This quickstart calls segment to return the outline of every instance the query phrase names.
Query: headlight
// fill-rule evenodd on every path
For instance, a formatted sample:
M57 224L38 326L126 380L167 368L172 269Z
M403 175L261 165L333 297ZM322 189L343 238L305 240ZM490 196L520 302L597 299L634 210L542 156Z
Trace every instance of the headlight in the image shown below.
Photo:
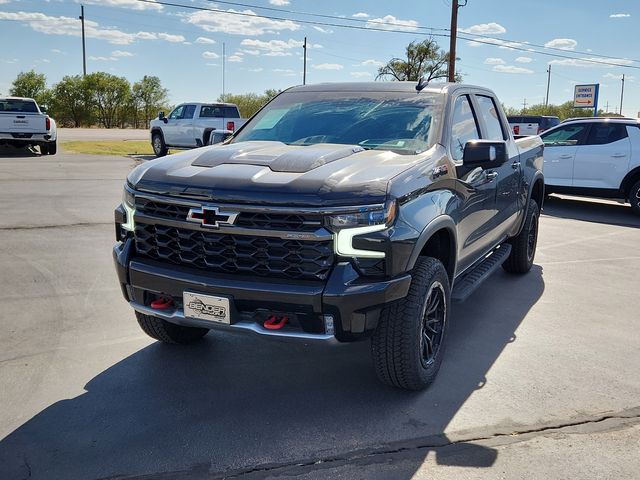
M122 204L126 214L126 222L121 225L122 229L133 232L135 229L134 217L135 211L135 198L132 192L125 187L123 193Z
M336 215L328 217L326 220L327 227L334 232L334 248L336 253L342 256L366 258L385 258L385 253L381 251L365 250L357 249L353 248L353 237L384 230L391 226L395 220L397 212L397 205L395 201L387 203L384 209L363 211L354 213Z
M382 225L386 227L391 225L395 219L397 211L397 206L395 200L390 202L383 208L375 210L365 210L358 212L335 215L327 217L325 221L327 226L331 231L336 232L346 229L371 226L378 226Z

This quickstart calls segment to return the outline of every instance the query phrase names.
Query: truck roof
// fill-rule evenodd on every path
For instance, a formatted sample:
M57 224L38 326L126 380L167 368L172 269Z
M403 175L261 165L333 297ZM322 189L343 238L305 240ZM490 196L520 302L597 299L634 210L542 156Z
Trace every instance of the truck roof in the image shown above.
M14 100L31 101L35 102L36 101L32 98L27 97L7 96L0 96L0 100Z
M353 82L323 83L291 87L288 91L327 92L355 91L372 92L394 92L417 93L416 88L417 82L413 81L389 81L377 82L373 81L371 82ZM442 82L434 82L428 84L421 92L449 94L459 89L466 89L481 90L489 93L493 93L491 90L484 87L460 83Z

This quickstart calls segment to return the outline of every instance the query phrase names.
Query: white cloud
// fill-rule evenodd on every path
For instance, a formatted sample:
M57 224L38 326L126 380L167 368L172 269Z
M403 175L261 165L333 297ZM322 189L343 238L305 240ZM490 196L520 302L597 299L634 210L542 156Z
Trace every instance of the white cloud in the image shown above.
M271 70L275 73L293 73L295 72L291 69L286 69L276 68Z
M500 73L519 74L530 74L534 73L533 70L521 67L506 65L495 65L492 70Z
M521 63L530 63L534 60L530 57L520 56L515 59L516 62Z
M117 58L112 57L98 56L89 56L88 59L92 61L117 61Z
M322 63L324 64L313 65L312 69L313 68L319 70L341 70L344 68L343 65L339 64L329 63Z
M631 17L631 15L627 13L619 13L615 14L612 14L608 17L613 18L626 18Z
M99 5L100 6L106 6L121 7L130 8L136 10L160 10L164 7L161 5L156 3L156 0L150 0L150 2L140 2L136 0L76 0L76 3Z
M605 78L620 81L623 75L619 74L607 73L603 75L603 78ZM625 82L633 82L635 79L635 77L627 74L625 74Z
M240 52L238 53L245 54L255 56L260 55L260 51L256 49L243 49L238 51Z
M356 71L352 72L350 72L350 75L356 78L360 78L371 77L372 75L370 72Z
M239 55L237 54L235 54L230 56L226 59L230 62L238 63L243 62L243 58Z
M244 47L247 47L252 50L259 50L263 52L265 56L291 56L291 50L297 48L302 48L304 42L292 39L286 40L274 40L264 41L256 39L243 39L240 44ZM321 44L312 44L308 43L306 47L313 49L323 48Z
M132 57L135 55L134 54L128 51L118 50L116 50L111 53L112 58L113 57Z
M197 26L208 32L221 32L229 34L246 35L261 35L269 33L277 33L285 30L294 31L298 30L301 26L290 20L274 20L258 17L256 13L250 10L238 11L231 9L224 12L198 11L185 16L187 22Z
M487 57L483 63L487 65L504 65L507 63L501 58L489 57L488 59Z
M515 48L521 48L528 42L516 42L503 40L495 38L483 38L476 40L471 40L466 44L471 47L480 47L488 44L491 45L495 45L502 49L507 49L512 50Z
M210 51L206 51L202 53L202 57L206 59L216 59L220 57L220 55L215 52Z
M290 1L288 0L269 0L269 2L271 5L280 6L285 6L290 4Z
M165 40L172 43L178 43L183 42L186 40L184 36L180 35L176 35L164 33L161 33L157 34L159 39Z
M247 70L251 72L257 72L255 73L262 72L264 69L261 67L257 67L259 68L253 68Z
M472 34L489 35L502 34L507 32L506 28L499 24L494 22L489 23L472 25L471 27L458 29L462 32Z
M198 37L195 41L196 44L215 44L216 42L216 41L207 37Z
M352 17L357 18L368 18L371 16L368 14L363 12L360 12L353 14Z
M48 34L74 36L81 37L80 20L75 17L66 17L62 16L58 17L49 16L38 12L6 12L0 11L0 20L10 20L22 22L28 25L35 31L40 33ZM127 45L132 43L137 40L155 40L164 35L168 37L174 37L167 34L157 34L148 32L140 31L136 33L129 33L110 27L101 27L97 22L89 20L85 20L85 33L87 38L93 38L106 41L112 44L119 45Z
M547 48L558 48L564 50L574 50L576 47L578 42L574 39L562 38L557 38L545 43L544 46Z
M634 65L634 60L610 58L604 59L596 57L581 57L583 58L561 59L553 60L549 63L557 65L576 67L592 68L597 67L612 68L616 66L607 64L607 63L611 63L619 65Z
M312 28L321 33L328 34L334 33L333 32L333 30L327 29L318 26L313 26Z
M368 59L360 63L359 66L372 66L379 67L384 65L384 63L380 61L372 59Z
M387 15L381 18L371 19L367 21L366 26L368 28L374 28L387 30L415 31L417 26L418 26L418 22L414 20L401 20L392 15Z
M66 54L66 52L64 52L59 49L51 49L52 54L53 53L60 54ZM1 1L3 0L0 0Z

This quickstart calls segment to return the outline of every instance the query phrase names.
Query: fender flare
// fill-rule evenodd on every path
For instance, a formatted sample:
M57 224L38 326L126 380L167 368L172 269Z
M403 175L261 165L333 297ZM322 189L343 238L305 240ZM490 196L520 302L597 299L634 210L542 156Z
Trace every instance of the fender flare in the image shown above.
M457 264L457 229L456 224L452 218L448 215L439 215L425 226L415 243L413 250L407 262L406 270L409 271L413 268L424 247L432 236L439 231L445 229L450 233L451 239L452 257L453 265L452 278L454 278ZM448 265L444 267L448 269Z
M153 127L150 133L152 138L155 133L159 133L165 146L167 146L162 129L159 127Z
M622 181L620 185L620 191L626 196L628 192L635 183L633 180L636 179L640 179L640 166L638 166L629 171L625 176Z

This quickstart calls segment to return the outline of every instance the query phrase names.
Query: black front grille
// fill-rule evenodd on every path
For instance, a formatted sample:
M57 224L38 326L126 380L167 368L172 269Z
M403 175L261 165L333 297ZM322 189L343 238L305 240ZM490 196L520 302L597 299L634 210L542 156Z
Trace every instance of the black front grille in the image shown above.
M322 227L322 216L313 214L305 215L278 213L246 212L240 212L235 222L235 226L245 228L268 230L275 230L305 232L313 232ZM136 199L136 210L142 214L170 220L185 221L191 207L186 205L174 204L138 197ZM221 206L221 210L227 211L227 207Z
M135 228L136 246L139 254L154 259L215 272L310 280L326 280L334 260L334 256L331 241L310 241L288 240L270 237L260 237L217 233L166 226L137 223Z

